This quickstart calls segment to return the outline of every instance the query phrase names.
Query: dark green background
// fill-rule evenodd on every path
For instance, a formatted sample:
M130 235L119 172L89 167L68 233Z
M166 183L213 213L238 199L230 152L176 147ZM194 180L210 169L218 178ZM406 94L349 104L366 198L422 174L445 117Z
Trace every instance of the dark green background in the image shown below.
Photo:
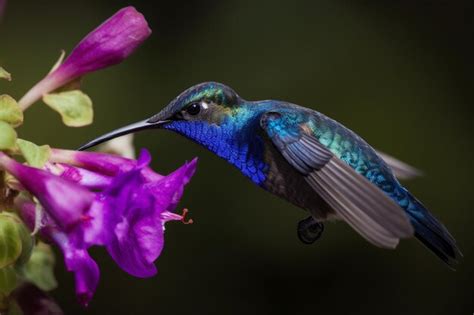
M93 126L77 129L63 127L57 114L39 103L26 112L26 126L21 128L21 137L59 147L74 148L86 141L109 130L154 114L185 88L197 83L211 80L227 83L246 99L282 99L313 108L338 120L357 132L376 148L392 154L422 169L427 175L406 184L444 223L457 239L465 257L456 272L450 271L415 240L402 241L398 249L393 252L372 247L343 223L328 223L322 240L312 246L304 246L296 239L295 224L305 213L254 186L233 168L190 141L168 132L145 132L136 137L136 147L147 147L153 152L155 170L166 173L195 156L200 158L199 168L180 205L189 207L196 224L189 226L173 223L167 225L165 250L157 262L160 274L150 279L137 279L122 272L100 248L92 252L101 265L101 281L90 307L85 311L75 302L73 277L63 269L62 257L58 256L57 270L60 286L52 294L67 314L428 314L472 314L474 310L473 224L474 216L472 125L473 17L472 2L450 1L248 1L39 1L11 0L0 28L0 64L14 74L14 82L0 82L0 91L18 98L48 71L63 47L69 52L83 36L121 7L131 3L144 13L155 33L129 60L120 65L88 76L82 88L95 102L95 122Z

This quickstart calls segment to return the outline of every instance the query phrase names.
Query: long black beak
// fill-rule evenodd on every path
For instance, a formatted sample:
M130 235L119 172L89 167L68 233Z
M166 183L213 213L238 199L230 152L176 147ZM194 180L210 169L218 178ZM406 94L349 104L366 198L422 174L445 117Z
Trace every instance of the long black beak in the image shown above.
M138 131L142 130L158 128L169 121L166 120L153 122L152 119L148 119L138 122L134 123L105 134L81 146L78 150L82 151L102 143L117 137Z

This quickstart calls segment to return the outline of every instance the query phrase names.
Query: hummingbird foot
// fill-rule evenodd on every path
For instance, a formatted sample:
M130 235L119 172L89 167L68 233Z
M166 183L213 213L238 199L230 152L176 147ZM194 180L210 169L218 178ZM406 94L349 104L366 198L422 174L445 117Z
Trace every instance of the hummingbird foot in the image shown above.
M301 242L308 245L312 244L321 237L324 230L324 226L323 223L317 221L311 216L310 216L298 222L297 229L297 235Z

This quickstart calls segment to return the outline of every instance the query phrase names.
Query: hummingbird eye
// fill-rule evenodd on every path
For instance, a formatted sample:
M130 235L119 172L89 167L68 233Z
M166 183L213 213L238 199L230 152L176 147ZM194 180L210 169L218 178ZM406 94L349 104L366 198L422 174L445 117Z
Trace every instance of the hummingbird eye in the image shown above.
M194 115L192 116L199 114L201 110L201 106L200 103L196 102L191 104L186 108L186 112L190 115Z

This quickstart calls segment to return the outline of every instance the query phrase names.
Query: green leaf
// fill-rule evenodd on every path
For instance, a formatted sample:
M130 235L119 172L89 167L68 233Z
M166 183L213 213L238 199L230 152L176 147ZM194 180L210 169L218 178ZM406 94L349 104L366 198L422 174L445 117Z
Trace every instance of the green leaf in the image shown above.
M80 90L74 90L63 92L43 95L43 101L49 106L60 114L65 125L72 127L82 127L91 124L93 120L93 115L92 102L90 98Z
M22 223L18 225L18 230L22 244L22 248L20 256L17 259L15 263L15 267L20 267L25 264L29 261L32 254L33 250L35 247L35 240L31 233L30 232L23 223Z
M19 220L8 213L4 212L0 214L0 268L13 264L17 260L21 254L22 248L22 242L20 234L17 225L20 223Z
M40 241L34 249L30 259L28 263L20 270L22 274L26 279L34 284L44 291L48 291L52 290L57 287L57 282L54 276L54 271L55 259L53 251L52 252L51 247L41 242Z
M30 257L33 246L33 240L28 230L21 220L17 216L12 213L6 212L2 212L0 215L0 268L2 268L11 265L16 262L19 264L25 263Z
M49 159L51 152L51 148L47 145L39 146L29 141L21 139L17 139L17 144L23 156L28 164L33 167L42 168Z
M12 126L5 122L0 120L0 150L10 149L15 147L16 142L17 138L17 135L15 131Z
M23 113L21 109L17 103L15 99L8 95L0 95L0 120L4 121L10 124L15 127L21 125L23 121Z
M10 73L5 70L4 68L0 67L0 79L7 79L5 80L11 81L12 78Z
M17 282L17 278L16 273L13 267L11 266L7 266L9 267L0 268L0 293L5 294L3 295L8 295L15 289Z
M82 77L78 77L78 78L66 84L55 90L55 93L59 93L69 91L75 90L79 90L81 88L82 82Z

